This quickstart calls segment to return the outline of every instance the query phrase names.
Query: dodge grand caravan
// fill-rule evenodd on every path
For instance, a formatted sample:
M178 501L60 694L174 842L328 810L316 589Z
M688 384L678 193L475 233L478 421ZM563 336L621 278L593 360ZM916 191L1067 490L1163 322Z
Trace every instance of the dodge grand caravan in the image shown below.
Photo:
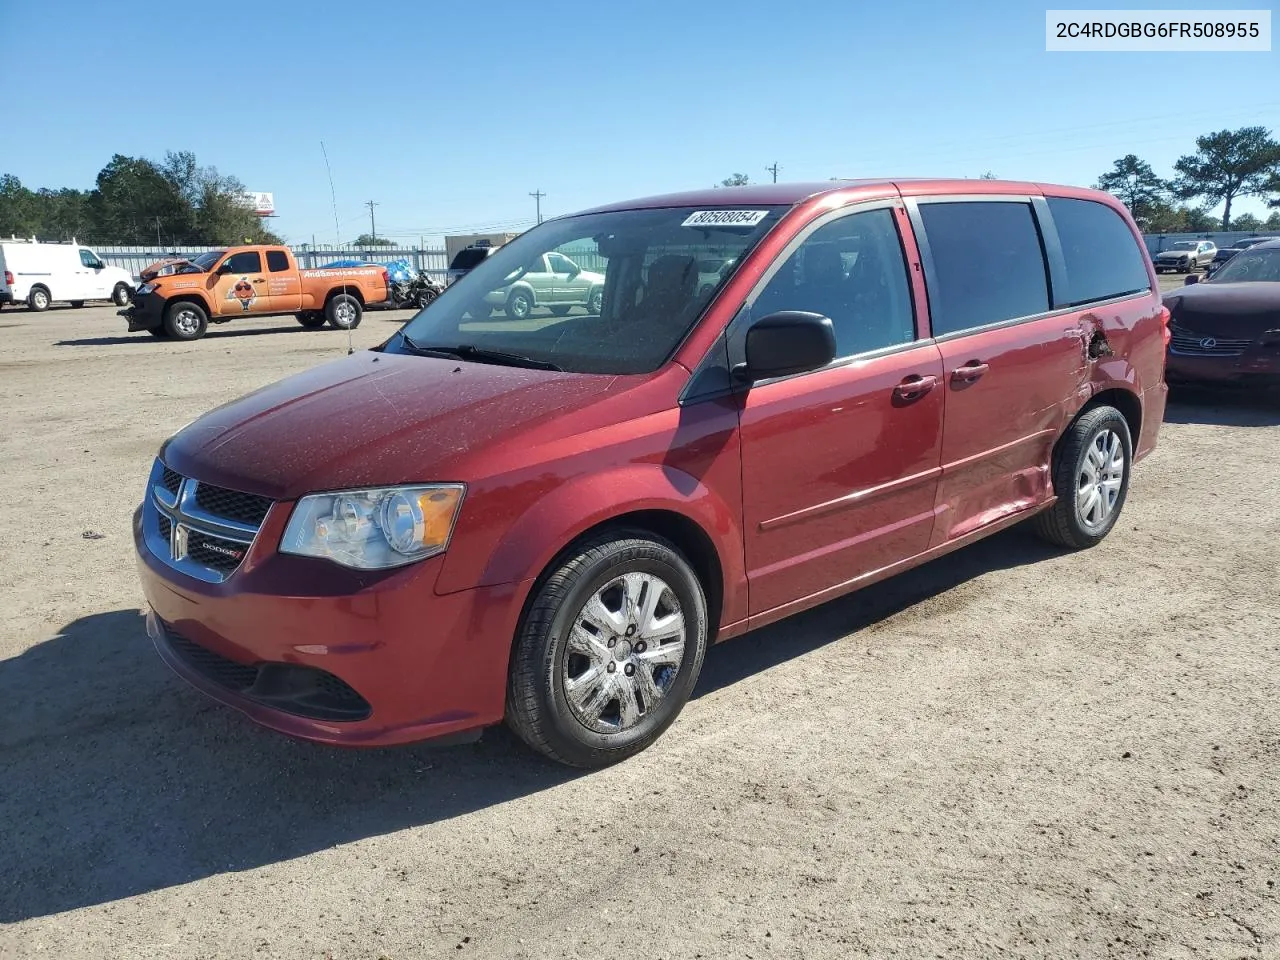
M1025 520L1062 548L1091 548L1110 532L1125 502L1132 466L1154 448L1166 398L1163 367L1168 331L1153 266L1124 207L1100 191L1026 183L959 180L768 185L648 198L547 221L499 249L377 347L278 382L202 416L162 444L133 524L150 634L162 658L191 684L275 730L329 744L376 745L471 735L504 720L532 747L573 766L605 765L644 749L671 724L692 692L708 646L882 579ZM604 264L602 295L593 313L490 320L488 298L554 253ZM714 287L699 286L699 261L733 260Z

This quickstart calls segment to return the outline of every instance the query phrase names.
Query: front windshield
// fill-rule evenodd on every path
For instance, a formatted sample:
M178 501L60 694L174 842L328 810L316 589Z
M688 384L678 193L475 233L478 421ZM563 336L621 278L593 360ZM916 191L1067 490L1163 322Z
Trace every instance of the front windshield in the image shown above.
M1280 247L1262 250L1252 248L1235 255L1213 276L1213 283L1263 281L1280 282Z
M178 270L179 273L185 273L208 272L219 259L225 255L226 250L220 250L203 253L192 259L190 263L181 265Z
M1194 241L1182 241L1180 242L1176 242L1171 245L1170 249L1175 250L1194 250L1198 248L1198 243Z
M466 359L478 358L478 351L498 352L567 371L619 375L652 372L668 358L694 324L732 269L712 277L700 272L700 262L737 263L775 225L787 207L757 205L746 211L682 207L605 212L547 221L498 249L409 321L387 345L388 352L413 354L419 348L470 347Z

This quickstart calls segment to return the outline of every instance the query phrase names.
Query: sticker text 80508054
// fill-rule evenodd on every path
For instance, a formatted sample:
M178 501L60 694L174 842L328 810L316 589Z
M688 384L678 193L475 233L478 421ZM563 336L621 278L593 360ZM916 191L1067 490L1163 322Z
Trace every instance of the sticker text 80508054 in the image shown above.
M683 222L682 226L690 227L709 226L754 226L760 223L768 214L768 210L704 210L692 212Z

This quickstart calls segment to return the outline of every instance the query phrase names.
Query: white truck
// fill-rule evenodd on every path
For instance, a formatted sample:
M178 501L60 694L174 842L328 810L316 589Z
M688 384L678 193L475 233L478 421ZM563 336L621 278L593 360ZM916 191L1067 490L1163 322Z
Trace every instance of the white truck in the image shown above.
M74 239L69 243L44 243L33 240L15 239L0 241L0 305L24 303L32 311L45 311L52 303L60 301L79 307L92 300L109 300L120 306L128 305L134 284L132 276L125 269L108 265L90 248L80 245Z

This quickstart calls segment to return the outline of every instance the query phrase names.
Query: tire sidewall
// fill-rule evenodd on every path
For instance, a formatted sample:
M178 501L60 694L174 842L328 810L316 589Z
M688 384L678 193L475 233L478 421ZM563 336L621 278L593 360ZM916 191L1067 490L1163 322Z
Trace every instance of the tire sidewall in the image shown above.
M580 571L563 597L543 636L526 638L540 645L543 652L538 698L546 714L546 731L557 752L574 761L598 766L602 757L623 758L649 745L673 723L694 690L705 655L707 637L706 606L702 590L692 570L674 551L651 541L643 541L651 547L644 556L618 560L616 549ZM678 675L657 709L628 730L617 734L601 734L589 729L577 719L567 699L561 679L569 650L567 637L579 612L595 592L623 573L638 572L654 574L669 585L679 601L686 620L685 652ZM619 548L627 541L615 541Z
M327 322L335 329L344 330L352 330L359 326L362 318L362 311L359 301L353 296L346 294L340 294L327 301L325 313ZM344 323L338 318L337 311L339 304L349 303L355 311L354 319L349 323Z
M199 339L204 336L207 330L208 322L207 314L200 305L189 301L179 301L168 306L165 311L163 327L169 337L179 341L191 341ZM177 326L175 320L175 314L186 309L193 310L199 320L195 333L188 334L181 331Z
M130 300L130 295L128 287L123 283L118 283L113 291L112 300L118 306L127 306Z
M602 308L603 290L597 287L589 293L586 303L586 308L589 315L594 315L599 314Z
M1079 424L1082 434L1082 442L1071 466L1070 485L1071 522L1078 538L1091 543L1098 543L1107 536L1117 523L1126 501L1131 477L1133 462L1132 440L1127 422L1119 411L1110 406L1092 412ZM1114 431L1120 438L1124 450L1125 460L1121 487L1110 516L1102 527L1093 527L1086 525L1080 515L1076 492L1081 470L1093 443L1104 429Z
M517 290L510 293L504 310L510 318L516 320L523 320L528 318L531 314L533 306L533 300L529 293L523 290ZM523 312L519 311L515 305L522 301L525 305Z

